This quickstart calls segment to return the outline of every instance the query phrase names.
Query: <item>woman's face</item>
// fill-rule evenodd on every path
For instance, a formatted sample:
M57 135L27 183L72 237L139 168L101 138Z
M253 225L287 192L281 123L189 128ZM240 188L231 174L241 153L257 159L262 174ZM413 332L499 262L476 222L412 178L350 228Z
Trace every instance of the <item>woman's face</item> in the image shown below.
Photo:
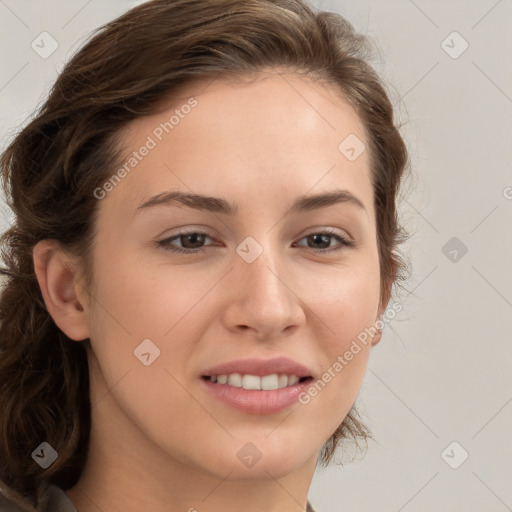
M220 81L190 87L163 112L136 120L123 131L127 166L99 191L96 243L93 250L94 276L93 298L86 308L94 357L90 362L94 414L102 414L114 433L110 441L156 447L161 453L183 465L218 478L249 478L282 477L315 460L321 447L340 424L352 406L364 377L371 344L367 343L348 361L344 356L360 333L375 323L379 313L380 286L375 217L366 138L361 121L341 95L293 75L274 75L243 85ZM344 190L357 200L304 202L307 197ZM242 390L236 373L256 376L243 379L243 387L285 385L281 390ZM166 199L165 194L177 193L217 199ZM331 370L315 397L306 390ZM302 367L272 366L275 358L284 358ZM292 374L310 379L294 386ZM238 360L257 360L261 364L243 366ZM211 368L235 361L231 368L217 370ZM208 384L217 373L229 376ZM347 239L353 243L346 247L340 239Z

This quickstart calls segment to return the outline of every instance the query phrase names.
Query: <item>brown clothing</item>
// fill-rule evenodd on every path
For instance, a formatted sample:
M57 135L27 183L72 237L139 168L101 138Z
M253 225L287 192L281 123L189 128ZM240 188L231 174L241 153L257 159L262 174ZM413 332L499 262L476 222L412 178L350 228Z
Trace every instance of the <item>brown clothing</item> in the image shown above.
M42 500L37 512L78 512L78 511L64 490L54 485L50 485ZM9 499L0 492L0 512L28 512L35 509L26 508L20 500ZM315 512L308 500L307 505L306 512Z

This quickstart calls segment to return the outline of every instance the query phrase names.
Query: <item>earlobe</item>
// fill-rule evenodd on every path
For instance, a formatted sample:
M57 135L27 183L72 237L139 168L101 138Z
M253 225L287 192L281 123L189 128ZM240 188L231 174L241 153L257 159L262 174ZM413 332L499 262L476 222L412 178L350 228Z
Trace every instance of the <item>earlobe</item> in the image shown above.
M376 334L374 335L372 339L371 344L373 346L377 345L380 341L382 337L382 333L384 325L383 317L383 313L380 313L377 318L374 324L375 330L376 328Z
M377 328L377 332L376 333L372 339L371 344L373 346L377 345L380 341L382 337L382 329Z
M80 341L89 338L89 329L84 301L85 294L79 292L83 290L78 279L78 270L60 246L56 240L42 240L36 244L33 250L33 259L35 272L47 310L58 327L70 338L76 341Z
M374 346L378 344L382 338L382 334L383 328L385 324L383 320L384 313L391 297L391 286L390 284L385 287L385 291L381 299L378 310L378 315L374 324L377 331L372 340L371 345Z

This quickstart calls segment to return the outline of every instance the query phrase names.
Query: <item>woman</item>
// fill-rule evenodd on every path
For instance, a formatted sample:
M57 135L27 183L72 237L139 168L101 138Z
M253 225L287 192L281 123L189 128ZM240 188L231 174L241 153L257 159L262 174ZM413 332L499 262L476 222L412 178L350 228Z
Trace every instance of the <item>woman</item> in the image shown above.
M317 463L328 465L342 440L369 437L353 406L364 375L371 347L379 342L393 285L403 278L404 263L396 249L405 236L397 221L395 202L407 159L406 147L394 123L392 107L380 80L367 62L367 43L340 15L316 11L299 0L150 0L103 27L64 68L43 107L4 152L1 162L5 190L16 221L2 239L6 281L0 300L0 455L3 505L14 510L91 511L312 511L307 495Z

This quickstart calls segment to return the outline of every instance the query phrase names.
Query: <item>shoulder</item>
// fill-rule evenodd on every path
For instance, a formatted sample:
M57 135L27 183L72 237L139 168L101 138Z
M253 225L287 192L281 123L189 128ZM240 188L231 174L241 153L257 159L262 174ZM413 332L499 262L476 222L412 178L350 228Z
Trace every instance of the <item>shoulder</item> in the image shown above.
M5 484L3 481L0 481L0 512L36 512L36 510L30 503L27 498L24 497L13 489Z
M306 512L315 512L315 511L312 506L310 502L309 501L308 499L307 504Z
M60 488L52 484L48 489L47 506L47 512L78 512L76 508L71 500L65 492Z
M9 495L4 494L4 492L0 492L0 512L36 512L36 509L32 507L29 503L20 498Z
M60 488L54 485L49 485L41 496L41 500L37 509L30 505L28 502L17 495L0 488L0 512L78 512L76 508L65 492Z

